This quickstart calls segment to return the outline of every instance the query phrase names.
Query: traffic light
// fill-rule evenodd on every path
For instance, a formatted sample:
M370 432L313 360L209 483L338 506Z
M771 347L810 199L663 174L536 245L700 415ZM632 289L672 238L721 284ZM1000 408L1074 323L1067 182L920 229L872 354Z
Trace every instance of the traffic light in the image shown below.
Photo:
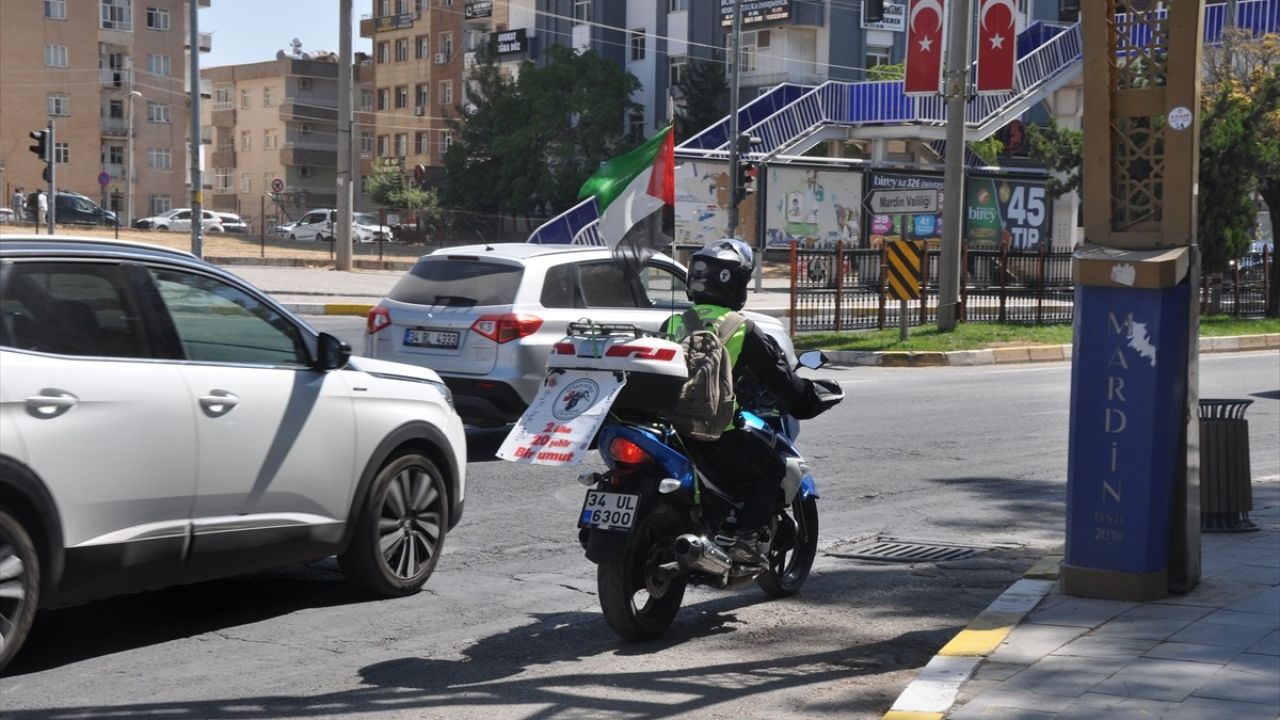
M30 132L29 135L36 143L28 147L30 151L40 157L41 161L47 161L48 157L48 149L47 145L48 131L44 129Z
M747 160L739 160L735 180L736 196L736 200L740 202L749 194L755 191L754 184L756 173L756 164Z
M885 8L885 0L863 0L863 8L864 12L863 19L867 22L881 22L884 20Z

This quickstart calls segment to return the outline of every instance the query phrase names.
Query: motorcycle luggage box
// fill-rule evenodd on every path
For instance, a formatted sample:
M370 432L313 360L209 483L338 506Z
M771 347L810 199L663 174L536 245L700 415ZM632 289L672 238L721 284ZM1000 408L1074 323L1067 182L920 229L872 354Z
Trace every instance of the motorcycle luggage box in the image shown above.
M615 370L627 373L627 382L612 406L614 412L640 413L651 416L666 414L673 409L681 388L687 379L687 368L683 349L678 343L660 338L618 333L599 335L569 335L554 345L548 360L548 370L565 369Z

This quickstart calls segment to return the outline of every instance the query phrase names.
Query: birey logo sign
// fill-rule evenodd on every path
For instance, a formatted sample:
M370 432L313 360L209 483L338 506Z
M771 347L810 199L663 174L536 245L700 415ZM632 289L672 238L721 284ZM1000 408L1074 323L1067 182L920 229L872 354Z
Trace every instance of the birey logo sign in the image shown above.
M1049 241L1052 216L1052 200L1048 195L1045 181L1036 179L1016 179L1004 177L969 177L966 182L965 240L970 249L979 250L1036 250Z

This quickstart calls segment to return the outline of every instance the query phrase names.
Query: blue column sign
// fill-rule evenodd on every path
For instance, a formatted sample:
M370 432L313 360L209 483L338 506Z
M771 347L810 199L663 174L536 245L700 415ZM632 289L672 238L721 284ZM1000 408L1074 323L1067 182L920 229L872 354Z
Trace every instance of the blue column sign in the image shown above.
M1166 593L1172 490L1178 471L1185 424L1186 403L1184 377L1186 373L1190 293L1189 283L1163 288L1107 287L1076 284L1076 324L1073 355L1068 477L1067 528L1064 581L1074 584L1069 593L1099 597L1160 597Z

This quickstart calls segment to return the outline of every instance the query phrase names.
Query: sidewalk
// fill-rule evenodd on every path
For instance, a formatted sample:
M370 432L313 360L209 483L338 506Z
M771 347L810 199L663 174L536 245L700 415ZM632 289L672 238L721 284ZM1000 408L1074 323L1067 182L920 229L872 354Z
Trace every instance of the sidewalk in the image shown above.
M1079 598L1058 593L1055 580L1060 557L1050 557L1027 573L936 655L898 699L883 720L998 719L1005 720L1129 720L1274 720L1280 716L1280 476L1254 480L1252 520L1262 528L1254 533L1202 533L1202 578L1189 594L1143 603Z

